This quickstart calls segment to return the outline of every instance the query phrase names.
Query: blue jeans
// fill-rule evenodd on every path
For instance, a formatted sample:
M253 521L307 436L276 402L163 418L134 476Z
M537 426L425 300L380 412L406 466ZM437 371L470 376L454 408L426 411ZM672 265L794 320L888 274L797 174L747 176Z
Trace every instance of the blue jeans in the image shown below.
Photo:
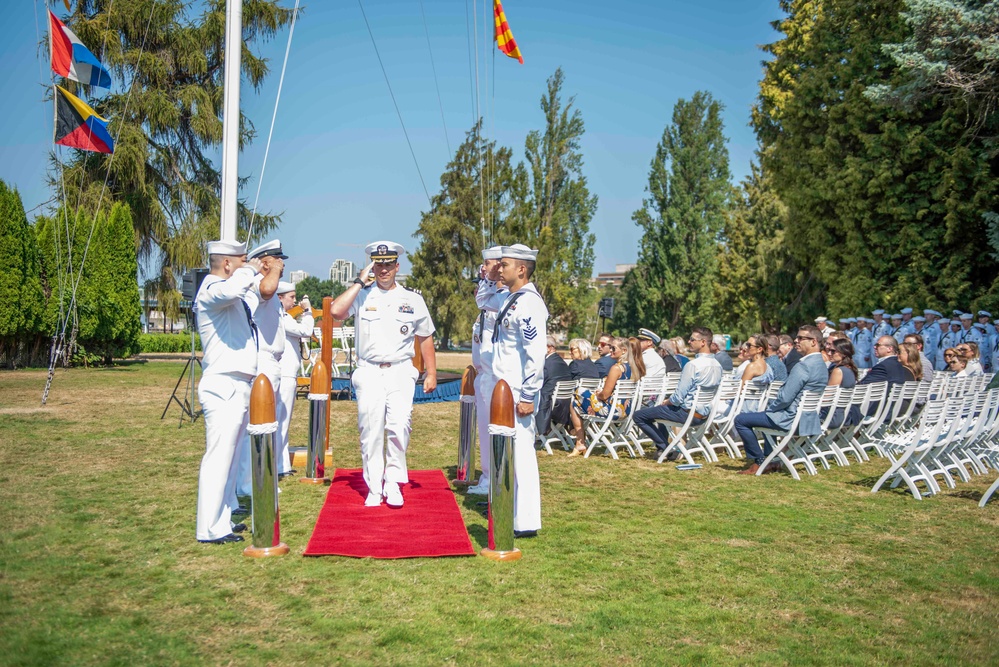
M665 425L656 423L658 419L681 424L686 422L689 414L688 410L669 404L664 404L639 410L633 416L633 423L652 439L658 450L664 450L668 446L669 432ZM705 420L695 417L691 423L695 425L701 424Z
M773 451L769 442L765 440L765 449L761 450L754 428L781 429L763 412L753 412L739 414L735 419L734 426L741 439L746 452L746 459L752 459L758 464L762 464L766 457Z

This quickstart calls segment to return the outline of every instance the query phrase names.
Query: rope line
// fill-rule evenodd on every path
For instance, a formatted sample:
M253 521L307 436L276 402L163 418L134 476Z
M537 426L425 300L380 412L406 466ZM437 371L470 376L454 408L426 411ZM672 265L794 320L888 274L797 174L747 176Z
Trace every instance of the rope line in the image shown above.
M440 109L446 144L448 149L449 159L453 159L453 155L449 140L443 104L439 86L439 83L434 60L429 31L424 10L423 1L419 0L420 10L424 25L428 48L434 80Z
M382 72L398 117L419 177L422 186L429 205L432 209L432 202L428 191L414 150L404 123L402 115L395 97L385 68L366 14L364 10L362 1L358 0L358 4L377 57Z
M252 238L253 228L262 184L265 172L280 99L293 36L299 8L300 0L296 0L283 62L269 131L259 178L246 241L248 247Z

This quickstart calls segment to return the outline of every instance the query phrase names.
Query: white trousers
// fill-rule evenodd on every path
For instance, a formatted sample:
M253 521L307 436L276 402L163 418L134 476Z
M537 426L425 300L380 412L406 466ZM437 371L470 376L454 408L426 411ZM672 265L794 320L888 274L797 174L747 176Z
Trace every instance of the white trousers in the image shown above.
M290 472L292 468L289 456L289 437L290 425L297 393L297 377L282 376L278 393L279 399L276 405L278 428L275 446L277 461L277 470L278 474Z
M252 495L252 472L251 451L249 437L244 426L239 443L239 451L237 452L238 468L236 486L236 494L247 496ZM279 361L272 358L265 361L264 355L259 355L258 360L258 374L266 375L271 384L275 394L275 413L277 414L279 402L281 375Z
M198 396L203 410L206 432L206 450L201 463L199 478L196 529L196 538L200 540L218 539L231 533L231 511L237 506L235 502L235 485L237 466L236 450L241 438L245 433L247 427L250 383L225 375L204 375L199 383Z
M541 529L541 499L539 470L535 448L535 413L524 417L515 414L515 433L513 446L514 454L514 531L535 531ZM514 395L519 395L519 389Z
M496 378L490 374L484 373L476 375L475 384L475 396L476 416L479 444L480 467L482 474L480 479L484 479L488 484L491 467L491 439L488 429L492 393L496 384Z
M384 482L405 483L409 482L406 460L406 455L411 429L411 417L415 386L418 372L409 360L384 368L368 365L357 366L352 375L352 384L357 398L358 424L364 479L370 492L382 493Z

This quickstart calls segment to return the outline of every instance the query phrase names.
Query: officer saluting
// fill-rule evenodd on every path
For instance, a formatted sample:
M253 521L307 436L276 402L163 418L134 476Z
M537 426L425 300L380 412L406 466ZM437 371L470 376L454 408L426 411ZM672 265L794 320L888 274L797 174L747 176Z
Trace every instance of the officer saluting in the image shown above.
M195 298L198 328L204 353L202 364L203 375L198 387L198 396L202 405L206 430L206 450L200 466L197 509L196 534L197 541L217 544L243 541L242 537L234 534L230 514L235 507L236 455L237 444L247 427L250 389L257 367L256 331L245 298L257 281L257 274L263 267L261 260L246 261L246 244L230 241L215 241L208 244L210 274L205 278Z
M531 536L541 528L541 503L539 474L535 449L535 421L533 416L542 386L546 347L548 311L539 292L530 280L534 271L538 251L521 244L503 246L499 275L509 292L501 292L487 286L476 294L478 307L497 313L491 340L493 344L493 376L507 382L517 403L514 442L514 530L516 536Z
M411 413L418 371L411 362L415 354L414 339L420 346L426 369L423 391L429 393L436 389L436 360L432 337L435 329L422 295L396 284L400 253L405 251L400 244L379 240L364 249L372 260L351 287L333 301L332 316L339 321L355 316L357 364L352 376L352 383L357 397L358 423L364 478L368 488L365 506L379 506L383 498L389 507L402 507L404 500L399 484L409 483L406 456L411 428ZM368 277L373 270L374 281Z

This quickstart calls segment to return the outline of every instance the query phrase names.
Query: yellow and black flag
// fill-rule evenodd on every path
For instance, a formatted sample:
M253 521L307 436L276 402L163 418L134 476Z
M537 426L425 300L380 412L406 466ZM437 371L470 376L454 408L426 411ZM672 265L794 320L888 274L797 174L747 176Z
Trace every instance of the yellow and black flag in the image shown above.
M56 144L79 149L109 154L114 151L114 142L107 128L108 121L100 116L84 102L59 86L55 86L55 133L54 140Z

